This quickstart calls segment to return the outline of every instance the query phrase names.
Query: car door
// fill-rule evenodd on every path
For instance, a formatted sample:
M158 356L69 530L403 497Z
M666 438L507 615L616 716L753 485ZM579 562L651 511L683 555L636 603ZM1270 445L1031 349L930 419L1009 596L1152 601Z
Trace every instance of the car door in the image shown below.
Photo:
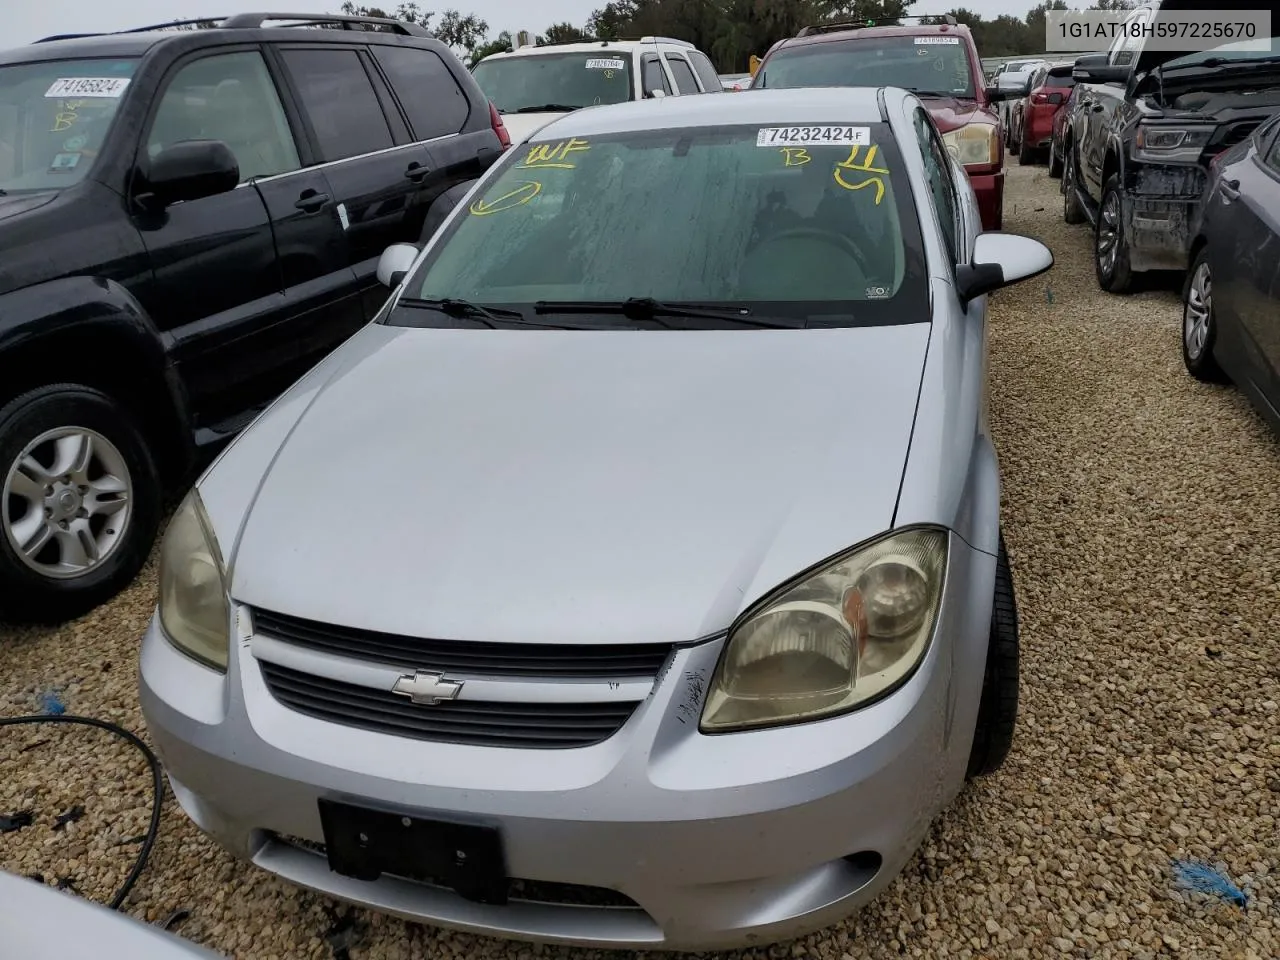
M1219 189L1235 210L1232 232L1236 239L1237 311L1243 331L1250 342L1247 348L1260 367L1257 385L1268 397L1274 409L1280 410L1280 136L1273 130L1268 141L1246 161L1235 165L1231 171L1233 182L1223 182Z
M1108 143L1116 126L1125 101L1127 83L1094 84L1093 97L1088 116L1088 139L1081 156L1082 166L1080 174L1094 200L1100 202L1103 186L1102 177ZM1126 27L1114 43L1109 54L1109 65L1132 68L1144 43L1143 26L1151 19L1152 9L1144 7L1134 11L1125 21Z
M386 300L376 281L376 265L383 251L395 242L417 242L431 201L443 189L428 145L414 139L364 45L288 43L275 48L315 152L314 159L326 178L344 237L347 265L354 273L356 289L367 318ZM436 95L436 91L423 91L420 96Z
M340 228L313 205L328 189L322 174L303 170L299 138L291 125L261 49L253 44L206 49L175 62L163 79L146 122L138 151L140 164L177 142L195 139L219 139L231 149L240 167L240 185L231 191L170 206L159 214L138 212L133 215L153 266L154 280L142 288L140 300L171 341L172 354L190 397L198 429L229 430L288 386L308 365L305 335L295 323L320 301L324 313L343 315L343 309L315 289L333 271L347 276L338 284L350 287L352 277L342 254ZM346 316L359 311L348 302Z
M693 69L687 59L680 54L667 52L663 54L675 85L677 95L685 95L698 94L702 92L697 82Z

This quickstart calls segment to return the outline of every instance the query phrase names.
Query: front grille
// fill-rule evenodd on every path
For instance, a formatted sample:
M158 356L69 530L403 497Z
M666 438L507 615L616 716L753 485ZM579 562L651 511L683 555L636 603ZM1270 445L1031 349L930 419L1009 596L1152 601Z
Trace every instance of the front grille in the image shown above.
M514 901L551 905L601 907L617 909L639 909L638 904L631 898L620 892L606 888L549 881L536 881L511 878L508 882L508 897ZM306 840L292 835L275 834L277 840L292 847L327 858L327 849L324 843Z
M636 678L652 679L659 673L673 647L669 644L611 644L607 645L523 644L423 639L326 624L262 610L254 610L255 631L291 644L333 655L356 658L409 670L427 669L457 676L620 680Z
M400 737L481 746L554 749L581 748L605 741L619 730L639 706L637 702L603 703L509 703L451 700L434 705L418 705L390 692L324 678L264 661L258 661L265 683L275 699L292 710L326 721Z

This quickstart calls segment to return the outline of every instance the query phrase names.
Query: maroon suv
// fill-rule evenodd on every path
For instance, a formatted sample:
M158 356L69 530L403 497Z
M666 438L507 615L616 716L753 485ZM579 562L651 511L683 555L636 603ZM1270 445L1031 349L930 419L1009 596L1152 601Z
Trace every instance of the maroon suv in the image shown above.
M977 197L984 230L999 230L1002 222L1004 148L999 131L999 118L993 106L994 101L1022 96L1022 90L1004 92L985 87L980 58L969 28L947 15L928 18L899 17L895 20L943 19L946 23L878 26L872 20L806 27L794 38L779 41L766 53L749 89L836 86L897 86L917 94L932 116L951 155L964 166Z

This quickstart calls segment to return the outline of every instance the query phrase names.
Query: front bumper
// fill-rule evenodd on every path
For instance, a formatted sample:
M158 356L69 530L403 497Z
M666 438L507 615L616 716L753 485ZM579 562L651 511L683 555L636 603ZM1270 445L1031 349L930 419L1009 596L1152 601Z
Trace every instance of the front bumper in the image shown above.
M1188 251L1192 227L1198 218L1206 172L1196 165L1168 166L1133 164L1127 170L1125 180L1124 211L1131 269L1135 271L1168 270L1185 270L1188 265Z
M1002 224L1003 195L1005 174L1003 169L990 173L968 173L971 186L976 194L983 230L1001 230Z
M723 639L677 649L646 700L615 736L595 746L563 750L525 750L420 742L316 720L288 710L269 694L249 644L236 644L228 677L208 670L175 651L153 618L143 643L140 668L141 700L146 721L179 803L194 823L239 857L315 891L408 919L483 934L599 948L719 949L788 940L831 924L877 895L902 870L938 813L961 788L976 721L994 582L994 559L954 537L936 635L920 667L901 689L878 703L841 718L768 730L706 737L696 730L702 683L714 670ZM587 908L540 896L489 907L442 888L386 877L368 883L333 873L314 847L324 841L317 804L320 797L412 815L481 818L500 827L509 875L520 880L617 891L630 901Z

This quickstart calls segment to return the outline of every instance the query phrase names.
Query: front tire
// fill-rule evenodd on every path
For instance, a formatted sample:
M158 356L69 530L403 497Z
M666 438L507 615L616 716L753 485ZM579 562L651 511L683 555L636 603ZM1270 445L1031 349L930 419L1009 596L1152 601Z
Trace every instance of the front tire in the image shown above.
M1115 294L1128 293L1132 287L1132 273L1126 233L1124 229L1123 199L1121 194L1119 178L1115 173L1105 180L1095 228L1095 267L1098 284L1102 290Z
M989 641L977 722L965 779L986 775L998 770L1010 752L1015 731L1019 699L1020 647L1017 611L1012 576L1002 533L999 542Z
M1019 164L1023 166L1033 165L1035 162L1035 150L1029 146L1024 133L1019 145L1018 154Z
M1205 383L1224 383L1229 381L1213 354L1217 336L1217 322L1212 300L1212 276L1206 248L1202 246L1193 260L1184 282L1183 297L1184 314L1182 328L1183 363L1192 377Z
M161 515L161 490L155 463L135 422L115 400L93 388L73 384L55 384L28 391L0 409L0 614L17 621L55 623L79 617L114 596L134 578L146 560L155 538Z
M1068 143L1064 150L1064 167L1061 185L1064 198L1063 211L1064 222L1073 225L1084 223L1087 219L1086 214L1078 194L1078 174L1073 145Z
M1048 174L1051 179L1060 179L1063 174L1063 165L1062 161L1058 156L1055 148L1052 144L1049 149L1048 166Z

